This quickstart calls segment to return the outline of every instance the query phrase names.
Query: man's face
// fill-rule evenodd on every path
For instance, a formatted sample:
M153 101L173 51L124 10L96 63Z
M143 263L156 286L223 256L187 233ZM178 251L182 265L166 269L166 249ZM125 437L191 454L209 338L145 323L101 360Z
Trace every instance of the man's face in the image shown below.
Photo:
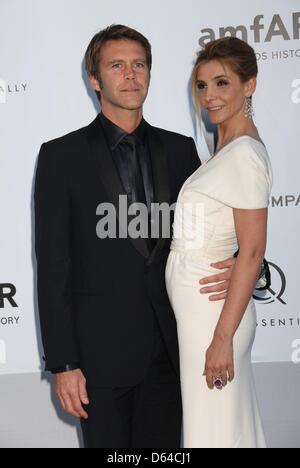
M114 40L106 43L102 48L100 60L99 81L94 77L90 77L92 87L101 94L101 105L103 111L113 112L119 109L130 110L141 110L148 93L150 78L150 73L146 61L146 56L144 48L137 42L130 40Z

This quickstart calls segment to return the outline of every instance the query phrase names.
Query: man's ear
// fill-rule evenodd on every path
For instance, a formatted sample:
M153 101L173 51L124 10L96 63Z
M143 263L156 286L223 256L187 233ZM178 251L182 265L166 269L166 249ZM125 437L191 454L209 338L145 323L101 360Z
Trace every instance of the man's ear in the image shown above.
M102 88L101 80L91 75L89 75L89 79L91 86L96 92L100 92Z
M254 77L247 81L247 82L245 85L245 93L246 97L249 97L253 95L256 90L257 84L257 79L258 78Z

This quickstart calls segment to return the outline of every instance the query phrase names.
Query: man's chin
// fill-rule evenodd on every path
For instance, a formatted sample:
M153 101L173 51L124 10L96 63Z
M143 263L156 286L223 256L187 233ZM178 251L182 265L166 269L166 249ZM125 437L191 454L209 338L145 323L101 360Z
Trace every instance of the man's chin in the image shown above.
M139 103L134 102L136 103L125 103L122 105L121 106L123 109L131 111L137 111L141 109L143 107L143 103L139 102Z

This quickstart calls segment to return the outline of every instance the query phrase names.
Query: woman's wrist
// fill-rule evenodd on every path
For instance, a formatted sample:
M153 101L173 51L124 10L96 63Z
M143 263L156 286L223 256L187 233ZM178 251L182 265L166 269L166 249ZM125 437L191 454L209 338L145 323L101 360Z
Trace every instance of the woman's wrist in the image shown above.
M234 336L234 332L230 331L231 330L219 329L217 328L215 331L214 335L214 339L221 340L219 341L226 342L230 342L232 341Z

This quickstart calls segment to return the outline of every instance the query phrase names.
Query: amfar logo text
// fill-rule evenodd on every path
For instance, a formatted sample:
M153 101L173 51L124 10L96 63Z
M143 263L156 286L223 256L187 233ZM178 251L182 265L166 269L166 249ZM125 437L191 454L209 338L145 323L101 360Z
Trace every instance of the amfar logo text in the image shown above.
M15 302L14 297L16 294L16 287L12 284L6 283L8 284L0 284L0 309L6 308L4 307L9 304L11 307L16 308L18 307L17 303Z
M293 26L291 31L278 13L274 15L270 24L265 26L264 21L264 15L258 15L254 18L253 23L250 27L244 25L221 27L219 29L219 38L230 36L236 37L240 36L245 42L249 42L249 28L253 33L253 38L255 43L270 42L276 37L280 36L284 41L296 40L300 38L300 12L296 12L292 14L292 20ZM210 28L206 28L201 30L202 35L199 41L199 46L204 47L209 42L218 39L217 32ZM266 30L267 31L264 40L262 37L261 31Z
M294 91L292 93L292 102L295 104L300 104L300 79L295 79L292 83L292 87Z

